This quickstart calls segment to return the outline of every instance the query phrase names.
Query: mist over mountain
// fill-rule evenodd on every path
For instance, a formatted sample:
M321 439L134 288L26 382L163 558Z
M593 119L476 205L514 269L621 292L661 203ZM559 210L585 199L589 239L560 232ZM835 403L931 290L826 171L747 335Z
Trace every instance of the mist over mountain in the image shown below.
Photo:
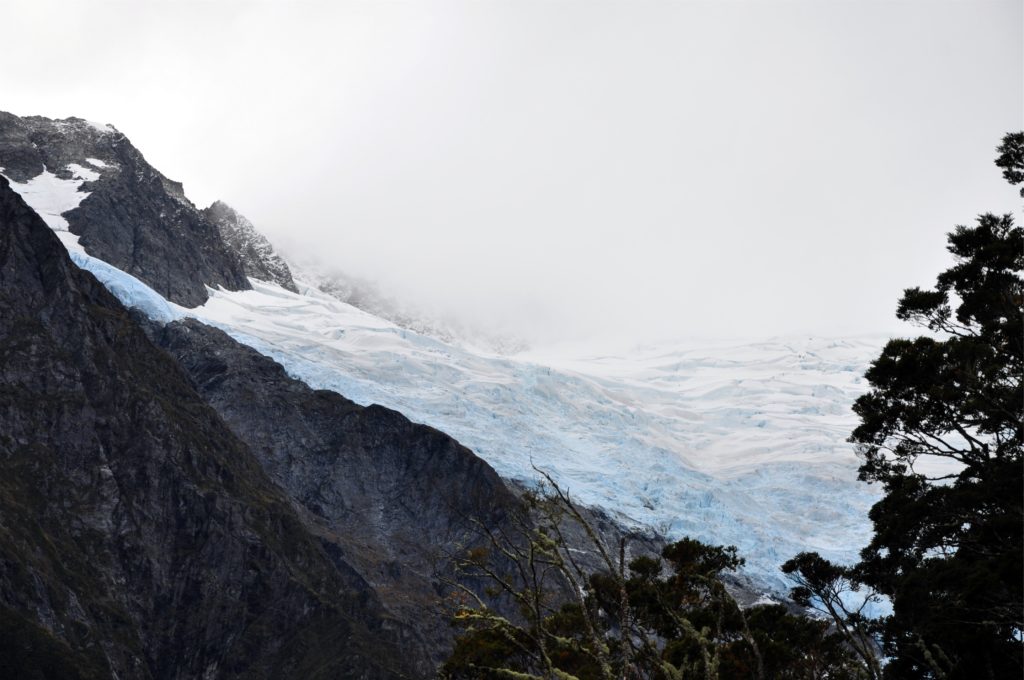
M949 223L968 223L982 204L1004 212L1018 209L1013 191L988 181L993 140L1018 125L1023 101L1019 2L985 2L983 11L963 2L859 3L801 2L563 4L447 1L438 7L314 1L296 12L272 3L93 3L11 2L5 12L8 51L18 59L0 74L3 108L22 115L79 116L117 125L167 175L181 181L198 207L222 200L246 215L271 242L299 258L305 248L351 276L376 282L386 295L470 325L493 327L535 341L591 340L607 334L639 341L670 337L763 337L798 334L843 336L901 331L891 313L902 288L925 283L946 261L941 236ZM54 68L76 62L87 54L90 68ZM41 41L47 43L47 59L31 59Z
M0 680L508 680L774 680L996 680L1024 669L1021 512L1024 231L1018 225L1024 189L1024 103L1024 5L1014 0L876 3L752 0L725 3L453 1L421 3L78 2L13 0L1 9L0 126Z
M735 546L745 558L723 587L736 608L762 607L785 601L792 582L780 569L787 558L805 550L841 564L853 562L870 536L869 511L879 495L856 480L857 457L845 438L856 422L849 406L868 389L862 377L886 336L785 336L751 341L690 339L635 343L611 352L605 338L588 347L574 342L529 344L516 336L435 315L321 259L282 255L247 217L220 200L200 210L114 127L75 118L61 120L0 113L0 250L3 284L0 462L8 469L0 541L9 557L0 566L0 603L7 621L0 658L17 673L40 669L35 649L46 650L48 672L81 677L432 677L455 638L444 604L466 595L497 616L517 616L516 602L459 569L464 555L485 555L515 527L535 526L535 492L542 477L570 495L596 528L560 537L581 575L600 567L605 541L641 558L681 539ZM523 566L499 550L496 582ZM630 315L608 303L607 318L625 325ZM556 597L577 597L567 586Z

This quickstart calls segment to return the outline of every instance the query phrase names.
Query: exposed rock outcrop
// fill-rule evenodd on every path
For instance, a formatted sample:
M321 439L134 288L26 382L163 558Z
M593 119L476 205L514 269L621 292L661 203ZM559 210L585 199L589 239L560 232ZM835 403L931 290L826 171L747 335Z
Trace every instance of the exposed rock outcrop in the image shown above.
M65 214L71 232L80 236L80 243L88 253L144 281L169 300L190 308L207 300L206 286L243 290L250 288L240 257L225 244L218 229L186 198L181 184L168 179L151 166L125 136L112 127L74 118L55 120L39 117L20 117L0 111L0 172L15 182L24 183L46 171L68 180L78 167L96 178L81 185L90 194L73 210Z
M257 231L249 220L222 201L216 201L201 212L211 222L217 226L224 241L238 256L242 263L247 276L264 281L275 283L293 292L299 292L292 278L291 272L287 264L274 250L267 238Z

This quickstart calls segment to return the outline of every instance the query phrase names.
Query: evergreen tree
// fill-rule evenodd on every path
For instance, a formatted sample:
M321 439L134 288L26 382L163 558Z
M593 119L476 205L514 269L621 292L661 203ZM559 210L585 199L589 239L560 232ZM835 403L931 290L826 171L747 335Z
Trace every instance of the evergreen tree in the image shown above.
M863 458L860 479L882 484L885 496L870 511L875 533L856 568L836 571L851 584L864 584L891 599L893 614L882 621L880 631L887 663L883 673L890 678L1020 678L1024 672L1024 591L1024 459L1023 377L1024 373L1024 234L1011 215L983 214L973 227L958 226L947 237L955 265L939 275L934 289L906 289L896 315L932 331L924 337L891 340L865 375L872 388L854 404L860 423L851 436ZM814 555L804 554L786 564L785 570L798 576L802 587L793 594L818 601L827 595L814 570L839 569ZM997 162L1011 184L1024 183L1024 133L1006 135Z
M517 523L520 530L511 534L483 529L490 548L469 550L458 561L461 577L452 583L452 621L463 630L440 674L448 680L711 680L726 679L859 680L870 677L842 637L825 622L796 615L780 605L761 605L742 609L730 593L722 577L743 564L734 547L711 546L688 538L666 546L660 555L641 555L628 560L625 540L612 550L580 509L552 482L553 495L528 497L531 512ZM504 596L511 606L500 612L465 583L483 580L492 596ZM598 561L593 569L579 562L585 552ZM566 536L578 537L571 547Z

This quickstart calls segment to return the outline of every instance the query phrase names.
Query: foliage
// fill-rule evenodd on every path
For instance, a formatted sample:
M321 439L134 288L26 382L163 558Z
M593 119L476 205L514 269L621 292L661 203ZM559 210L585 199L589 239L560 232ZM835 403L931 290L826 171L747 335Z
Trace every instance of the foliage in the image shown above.
M995 164L1003 169L1003 176L1009 183L1016 185L1024 183L1024 132L1008 133L1004 138L1001 145L996 150L1000 154ZM1024 186L1020 191L1022 197L1024 197Z
M832 564L815 553L802 553L783 564L782 570L794 579L798 585L791 591L792 600L798 605L817 610L829 618L850 649L861 662L866 675L873 679L882 677L882 671L878 656L878 624L868 616L870 605L880 603L881 599L877 593L861 583L854 569Z
M661 553L630 556L625 537L613 552L589 519L549 478L552 494L530 496L530 514L521 518L515 533L484 531L490 548L469 550L458 560L463 579L453 583L459 596L452 599L453 620L463 630L440 675L451 680L531 679L586 680L716 678L865 678L864 671L841 637L824 622L792 614L780 604L740 608L722 578L743 564L734 547L717 547L687 538L664 547ZM512 606L503 613L463 584L468 579L482 579L491 586L491 596L502 595Z
M838 568L813 555L800 555L785 566L801 583L793 595L820 603L828 601L830 583L864 584L889 598L894 612L869 633L879 633L888 662L883 672L886 678L1019 678L1024 670L1023 648L1024 510L1022 379L1024 372L1024 232L1009 215L983 214L973 227L957 226L947 239L956 263L938 276L934 289L908 288L899 303L897 316L930 330L929 336L891 340L866 374L871 389L854 404L861 423L850 436L863 458L860 479L883 485L884 496L869 513L876 533L855 568ZM1005 136L997 163L1012 184L1024 182L1024 132ZM856 622L856 612L836 611L834 618L844 626Z

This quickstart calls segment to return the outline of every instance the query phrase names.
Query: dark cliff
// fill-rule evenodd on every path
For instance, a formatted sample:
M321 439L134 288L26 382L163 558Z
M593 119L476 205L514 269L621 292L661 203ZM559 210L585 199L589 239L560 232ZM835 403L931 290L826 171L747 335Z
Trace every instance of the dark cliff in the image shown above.
M380 406L363 407L333 392L313 389L287 375L281 365L194 319L150 328L155 340L180 362L202 397L217 410L232 431L250 447L272 479L326 528L325 535L373 587L391 613L417 630L418 642L438 661L450 646L452 630L438 603L444 577L451 577L449 556L479 539L478 521L492 527L500 526L517 510L519 502L491 467L447 435Z
M89 274L76 268L53 234L0 177L0 509L0 669L10 677L231 678L338 677L383 678L416 675L426 662L404 643L411 633L389 616L371 587L330 543L319 538L251 452L195 390L172 356L155 347L126 310Z
M190 308L201 304L207 299L206 286L221 286L229 290L244 290L250 288L241 258L224 241L218 229L185 196L181 184L168 179L151 166L123 134L108 126L98 126L81 119L52 120L40 117L20 117L0 111L0 169L11 180L24 184L45 170L63 179L72 177L67 165L76 164L100 175L81 187L91 193L77 208L65 214L71 232L80 236L80 243L88 253L144 281L167 299Z
M258 232L249 220L222 201L217 201L201 212L210 222L216 225L226 245L239 256L247 276L264 281L276 283L293 292L298 292L289 267L275 251L269 241L262 234Z

